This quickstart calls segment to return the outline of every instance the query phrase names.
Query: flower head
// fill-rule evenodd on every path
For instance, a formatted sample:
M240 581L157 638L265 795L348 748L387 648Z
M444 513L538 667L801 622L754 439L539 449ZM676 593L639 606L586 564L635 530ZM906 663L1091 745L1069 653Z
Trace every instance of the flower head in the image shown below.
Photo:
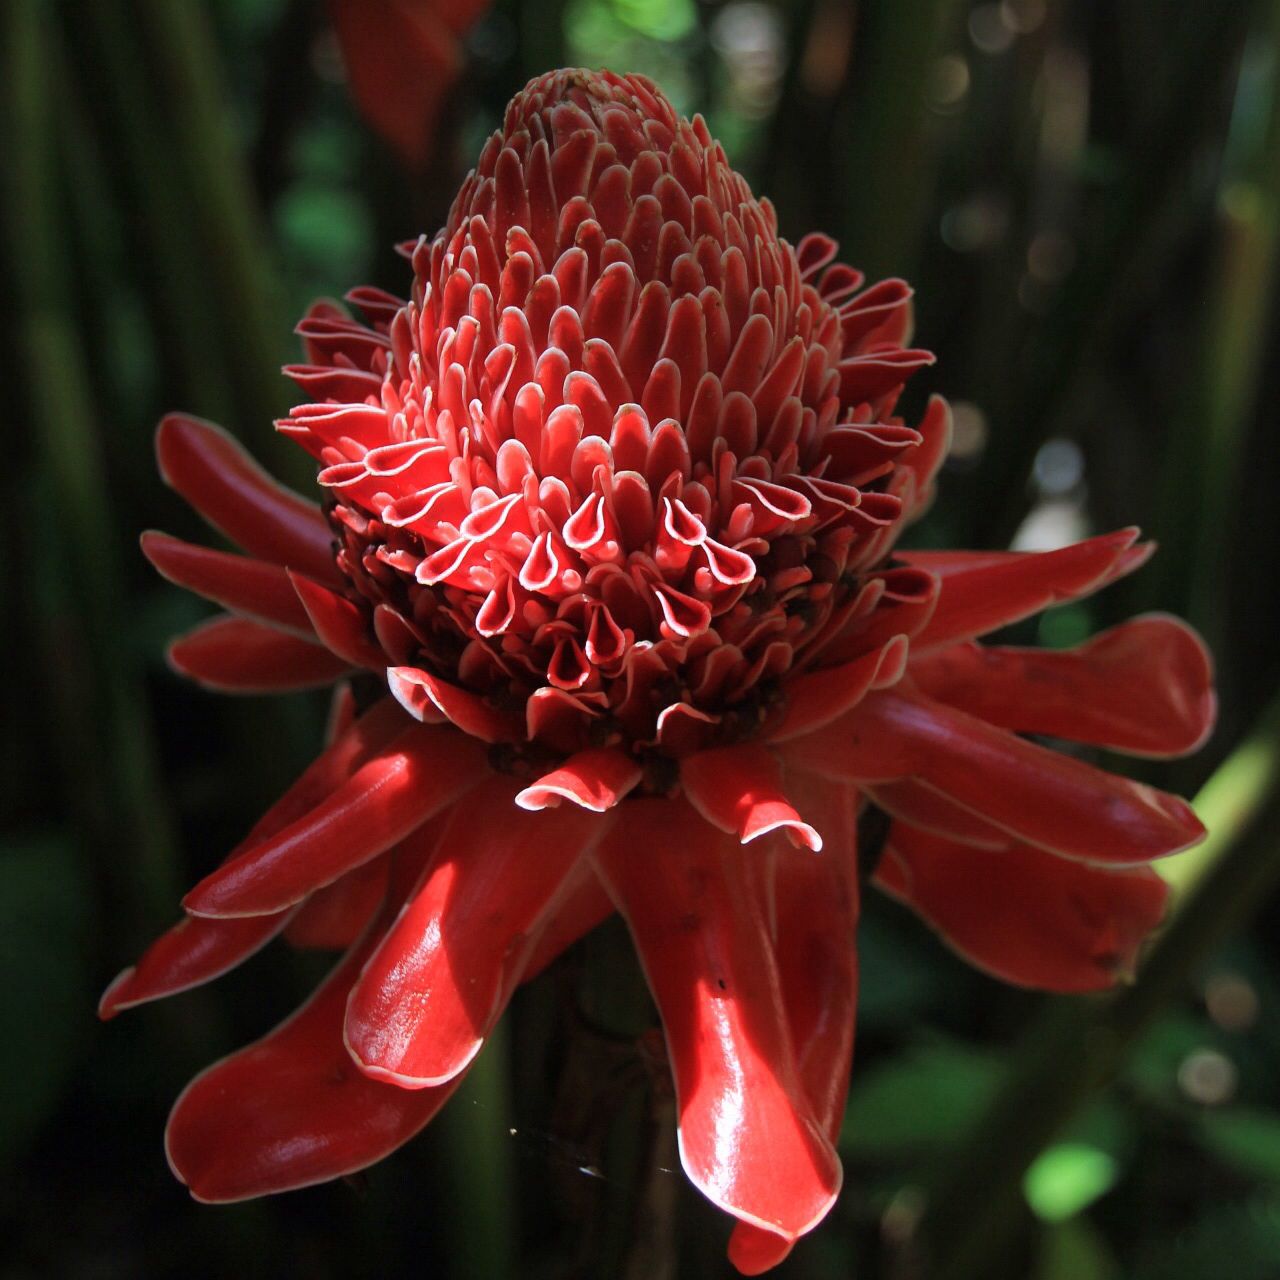
M172 646L173 665L209 686L239 691L303 687L373 672L379 694L359 718L342 693L330 745L225 862L186 897L187 917L108 989L104 1014L209 980L284 930L297 943L350 948L310 1005L266 1038L199 1076L176 1105L169 1129L170 1162L199 1198L225 1201L331 1178L377 1160L426 1124L462 1076L517 985L616 908L628 923L663 1021L678 1099L681 1161L699 1188L739 1220L729 1253L743 1271L765 1270L830 1209L841 1181L836 1149L854 1035L859 808L873 802L893 818L876 884L915 908L975 963L1010 981L1069 991L1102 987L1127 970L1164 907L1164 887L1146 863L1203 835L1184 802L1029 741L1040 734L1155 756L1192 750L1209 730L1214 708L1208 659L1197 637L1171 617L1141 617L1066 653L978 645L976 637L1115 580L1147 558L1131 529L1044 554L896 552L894 539L929 500L950 429L946 404L936 397L913 428L894 413L904 382L933 358L907 346L911 291L899 280L867 287L819 234L790 246L699 119L685 121L644 78L574 70L544 75L515 97L438 233L407 248L414 279L407 302L368 288L347 295L363 319L319 303L300 324L309 362L287 370L311 399L278 425L317 460L320 505L281 490L218 429L178 415L162 424L157 443L163 475L250 557L213 552L150 533L143 548L162 572L229 610Z

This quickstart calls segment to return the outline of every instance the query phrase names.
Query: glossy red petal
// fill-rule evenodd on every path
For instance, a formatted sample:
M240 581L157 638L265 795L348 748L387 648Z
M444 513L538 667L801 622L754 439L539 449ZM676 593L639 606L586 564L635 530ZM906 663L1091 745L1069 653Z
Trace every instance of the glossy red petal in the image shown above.
M518 793L514 801L522 808L533 811L556 807L564 800L601 814L617 804L641 781L642 771L635 757L616 748L601 748L580 752Z
M348 671L351 665L317 644L240 617L225 615L213 618L172 641L167 652L168 663L176 672L209 688L225 693L253 694L291 691L328 685Z
M443 830L435 856L403 910L365 966L351 994L344 1028L348 1047L361 1069L372 1077L415 1089L444 1083L465 1069L479 1050L523 972L536 935L559 901L584 852L604 832L607 820L570 804L533 815L514 806L517 783L496 777L454 808Z
M410 1092L368 1079L351 1062L342 1043L342 1021L347 993L377 934L350 952L306 1005L264 1038L217 1063L197 1076L175 1102L166 1131L166 1149L171 1169L197 1200L214 1203L235 1201L301 1187L348 1175L382 1159L416 1134L440 1109L457 1083L435 1090Z
M817 1120L834 1145L842 1125L852 1062L857 996L857 955L855 941L859 902L856 838L857 796L853 789L809 777L789 776L787 782L807 812L817 815L827 838L823 854L814 858L804 851L776 842L769 915L776 921L776 948L780 981L801 1082ZM760 1274L784 1260L794 1243L789 1238L741 1221L735 1226L729 1245L729 1259L742 1274Z
M896 690L871 694L851 714L829 727L785 745L783 752L799 766L825 776L873 782L915 777L996 826L1029 843L1081 861L1131 864L1174 853L1201 841L1205 831L1188 804L1181 799L1037 745L921 695Z
M822 848L822 836L800 816L783 792L781 767L774 753L760 744L750 743L698 752L680 761L681 780L687 799L706 820L723 831L735 834L744 844L776 830L783 830L792 840L816 852Z
M1186 624L1168 615L1150 615L1128 621L1069 651L959 645L936 651L911 664L912 681L929 695L1004 728L1093 743L1134 754L1159 757L1180 755L1196 750L1210 734L1217 710L1211 659L1200 637Z
M898 781L880 782L864 787L864 793L885 812L923 830L981 848L998 849L1006 847L1011 841L1009 834L917 779L905 778Z
M322 581L338 584L342 582L334 561L333 534L316 504L279 485L228 433L211 423L182 414L170 414L161 423L156 434L156 451L161 474L208 522L249 553L265 560L300 570Z
M732 838L721 835L681 800L641 799L628 802L626 823L619 822L600 847L597 858L603 879L628 924L661 1014L676 1087L681 1161L689 1177L715 1204L741 1219L791 1239L816 1226L833 1204L842 1181L838 1157L812 1112L797 1070L769 925L758 897L744 878L744 853Z
M1118 570L1138 567L1131 555L1139 530L1130 527L1053 551L1034 553L1005 553L999 557L980 555L975 563L966 564L953 558L942 578L940 595L929 622L912 641L913 653L985 634L1058 603L1086 596L1115 580ZM937 562L927 553L901 552L898 556L909 564L934 572Z
M141 548L150 562L166 579L222 606L232 612L311 638L313 630L307 612L302 607L284 569L278 565L198 546L156 531L148 531L141 536Z
M411 715L425 723L447 720L465 734L486 743L520 741L524 736L520 717L507 714L476 693L438 678L430 673L414 667L392 667L387 670L388 686L392 694Z
M368 616L350 600L299 574L290 572L289 581L308 618L312 630L321 643L350 666L381 671L387 667L387 657L371 639Z
M781 742L821 727L849 711L871 690L892 686L900 679L907 666L909 642L905 635L897 635L878 648L850 662L793 677L785 685L785 709L779 724L766 730L765 741Z
M305 816L223 866L199 883L184 899L184 907L192 914L225 917L265 914L283 909L381 853L432 817L484 777L488 768L478 744L453 730L412 724Z
M357 941L381 908L387 893L389 877L389 855L383 855L355 869L306 898L285 928L285 941L298 948L345 950ZM264 917L246 917L252 921Z
M876 877L877 884L918 912L948 943L979 968L1009 983L1063 992L1097 991L1132 973L1141 944L1162 919L1169 889L1149 866L1121 868L1086 866L1017 842L1000 851L980 850L895 823Z

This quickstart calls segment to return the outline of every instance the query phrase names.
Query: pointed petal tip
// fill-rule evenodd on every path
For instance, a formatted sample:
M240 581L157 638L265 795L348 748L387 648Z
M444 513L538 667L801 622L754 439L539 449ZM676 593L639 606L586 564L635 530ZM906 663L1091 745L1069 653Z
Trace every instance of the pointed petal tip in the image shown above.
M110 983L101 995L97 1008L97 1015L101 1021L109 1021L126 1009L132 1007L132 1003L124 996L136 972L136 966L131 965L122 970Z

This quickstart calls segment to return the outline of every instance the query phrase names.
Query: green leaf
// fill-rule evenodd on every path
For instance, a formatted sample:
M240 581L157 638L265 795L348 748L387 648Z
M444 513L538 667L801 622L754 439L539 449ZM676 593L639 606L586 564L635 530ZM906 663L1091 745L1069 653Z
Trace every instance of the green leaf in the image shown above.
M1118 1264L1101 1233L1085 1217L1048 1225L1043 1231L1034 1280L1120 1280L1121 1274Z
M1119 1172L1118 1161L1109 1153L1087 1143L1058 1143L1048 1148L1032 1163L1024 1178L1024 1194L1032 1210L1044 1221L1062 1222L1074 1216L1108 1191L1114 1184Z
M988 1104L1003 1075L999 1062L990 1055L956 1045L940 1044L910 1049L900 1057L855 1079L845 1118L840 1147L847 1156L869 1160L907 1155L957 1140Z
M0 1040L0 1078L7 1083L0 1091L0 1156L11 1152L27 1140L55 1106L86 1031L95 1025L86 972L85 943L89 890L84 868L66 837L50 834L7 841L0 849L0 1025L6 1029Z

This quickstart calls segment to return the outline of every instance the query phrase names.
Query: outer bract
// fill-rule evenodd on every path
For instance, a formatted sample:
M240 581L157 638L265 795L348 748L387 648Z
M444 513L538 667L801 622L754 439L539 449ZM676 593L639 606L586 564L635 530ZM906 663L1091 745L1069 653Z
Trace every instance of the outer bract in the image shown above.
M663 1020L678 1102L681 1161L696 1186L737 1220L729 1255L748 1274L770 1268L830 1210L842 1178L835 1147L849 1075L856 999L857 812L873 802L893 817L875 883L919 912L975 964L1011 982L1064 991L1097 990L1129 971L1166 898L1149 862L1203 836L1186 803L1031 741L1041 734L1151 756L1190 752L1207 734L1215 711L1208 658L1197 636L1172 617L1141 617L1066 653L984 646L977 638L1042 609L1099 590L1147 558L1132 529L1039 555L893 551L898 532L928 503L948 439L948 408L936 397L913 426L894 410L906 380L933 358L908 346L911 290L894 279L867 288L820 234L790 246L699 119L687 121L643 78L569 69L537 79L513 100L438 234L405 248L414 272L408 301L360 288L347 297L359 316L318 303L299 326L308 361L287 371L309 398L278 426L317 460L318 502L281 490L217 427L175 414L158 431L161 472L245 557L147 534L143 549L162 573L228 610L172 645L173 666L214 689L245 693L338 683L331 744L216 870L186 897L187 916L107 990L103 1015L213 979L283 931L294 944L350 948L312 1002L266 1038L209 1069L178 1100L168 1130L170 1163L200 1200L227 1201L334 1178L381 1158L423 1126L458 1084L517 985L615 909L628 924Z

